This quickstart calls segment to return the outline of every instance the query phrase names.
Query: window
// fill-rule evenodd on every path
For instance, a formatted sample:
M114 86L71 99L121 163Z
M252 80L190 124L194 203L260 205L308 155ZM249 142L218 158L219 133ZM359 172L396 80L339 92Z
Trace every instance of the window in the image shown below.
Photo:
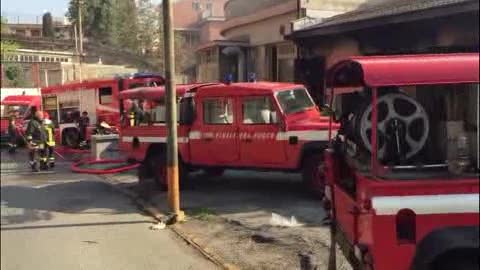
M99 100L100 104L108 104L112 103L112 88L110 87L106 87L102 88L99 88Z
M201 6L199 2L198 1L198 0L197 1L193 1L192 6L193 9L197 11L200 10Z
M289 90L278 92L276 96L281 107L285 114L288 114L300 112L313 108L315 106L312 100L305 89L297 89L293 90Z
M233 124L233 99L223 99L217 98L219 99L208 99L203 102L204 118L204 124Z
M276 112L269 97L255 97L253 98L248 98L243 101L243 124L270 124L277 123L278 121Z

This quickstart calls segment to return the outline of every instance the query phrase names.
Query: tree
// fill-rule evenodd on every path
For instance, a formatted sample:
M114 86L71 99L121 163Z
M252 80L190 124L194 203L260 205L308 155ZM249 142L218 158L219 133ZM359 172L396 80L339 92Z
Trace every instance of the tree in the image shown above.
M102 41L107 41L110 35L112 18L111 19L112 5L112 0L90 0L88 1L82 0L80 5L81 5L82 22L83 34L87 37L91 37L97 40ZM70 0L68 10L66 15L73 24L77 24L78 18L78 6L79 0Z
M18 44L13 41L2 39L1 40L1 54L2 60L6 58L7 55L9 55L14 52L18 49ZM8 33L8 29L6 25L7 24L7 20L5 18L1 17L1 25L0 23L1 29L1 33L2 35Z
M54 36L53 21L51 13L48 12L44 14L42 18L42 33L44 37L48 37L53 38Z
M143 55L149 55L159 46L160 28L159 29L160 24L157 12L151 0L139 0L137 9L138 9L137 19L138 27L138 33L139 49Z
M137 20L137 9L134 0L113 0L112 17L112 26L111 37L110 41L112 45L130 50L137 53L140 51L137 37L138 33Z
M2 65L5 72L5 76L8 81L13 85L11 86L17 87L22 86L24 82L23 78L24 76L23 70L20 65L16 63L12 63L8 61L9 56L13 54L19 47L17 43L9 40L1 39L1 55ZM4 34L8 32L8 28L6 26L7 21L1 16L1 33Z

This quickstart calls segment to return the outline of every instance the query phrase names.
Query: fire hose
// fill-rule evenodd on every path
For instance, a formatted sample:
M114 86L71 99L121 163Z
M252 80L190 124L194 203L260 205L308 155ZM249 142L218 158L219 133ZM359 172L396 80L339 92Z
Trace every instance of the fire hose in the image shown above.
M81 160L72 164L71 169L73 172L87 174L114 174L119 173L138 168L140 165L140 163L133 163L126 165L105 169L83 168L80 166L99 164L124 164L126 160L114 159L84 159L86 160Z
M82 168L82 166L85 166L99 164L125 164L126 160L116 159L90 159L83 159L72 164L71 166L71 170L76 173L89 174L96 174L100 175L107 174L114 174L123 172L135 169L141 165L138 162L112 168L102 169L86 168ZM78 149L62 148L63 152L72 153L87 153L90 151L86 150ZM17 129L18 133L25 142L27 142L23 130ZM57 151L55 149L53 152L62 159L66 160L66 158Z

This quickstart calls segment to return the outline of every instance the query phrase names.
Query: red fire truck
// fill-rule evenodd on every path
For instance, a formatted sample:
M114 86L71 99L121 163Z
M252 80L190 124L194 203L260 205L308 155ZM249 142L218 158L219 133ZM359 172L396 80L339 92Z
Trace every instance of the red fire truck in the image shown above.
M210 174L219 175L227 168L242 169L296 171L302 171L304 179L309 188L319 193L323 192L323 179L319 173L319 164L322 158L322 151L327 146L329 122L329 117L321 116L319 109L315 105L304 86L288 83L255 82L251 83L182 85L177 87L179 99L178 114L179 123L178 130L179 151L181 163L180 172L183 181L189 171L201 169ZM166 136L164 94L164 88L143 88L124 91L119 95L122 101L144 106L145 117L134 126L129 125L127 120L121 128L120 146L131 158L142 162L139 172L140 180L152 175L161 187L166 188L165 151ZM122 108L123 112L128 115L130 110Z
M353 57L337 64L329 72L327 81L332 93L332 107L336 120L342 125L325 154L326 196L326 207L331 209L332 230L340 247L356 269L395 270L452 269L471 270L479 268L479 148L478 139L479 117L479 54L463 54L382 56Z
M65 84L47 87L41 89L42 97L43 110L47 112L55 125L59 129L56 133L57 139L57 143L71 147L78 146L80 137L78 125L78 119L81 113L86 111L90 119L90 126L87 130L87 140L88 140L95 126L103 121L114 127L118 127L120 119L118 96L119 92L123 90L143 86L151 86L162 85L164 81L163 77L153 74L143 74L139 73L131 76L117 77L110 79L104 79L88 80L80 82L73 82Z
M11 96L7 96L3 101L2 99L1 105L4 106L1 117L1 126L0 130L1 134L1 139L2 143L6 141L10 142L9 135L7 131L9 123L10 114L15 113L16 118L15 122L17 129L17 134L21 134L21 131L26 127L25 123L25 119L30 113L31 108L35 107L39 108L41 104L41 97L38 95L13 95ZM17 142L23 142L23 139L17 138Z

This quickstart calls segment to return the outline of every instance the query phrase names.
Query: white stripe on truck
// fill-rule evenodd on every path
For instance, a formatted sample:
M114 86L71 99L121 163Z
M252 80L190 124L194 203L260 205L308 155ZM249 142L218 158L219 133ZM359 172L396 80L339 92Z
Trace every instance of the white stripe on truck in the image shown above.
M372 197L372 206L377 215L396 215L401 209L410 209L418 215L433 214L465 213L479 213L479 193L474 194L463 194L429 195L401 196L390 196Z
M140 143L166 143L167 139L166 137L149 137L139 136L141 137L137 137ZM127 136L122 137L122 139L123 142L133 142L133 138L135 137ZM188 142L188 138L184 137L178 137L178 142L181 143L186 143Z

